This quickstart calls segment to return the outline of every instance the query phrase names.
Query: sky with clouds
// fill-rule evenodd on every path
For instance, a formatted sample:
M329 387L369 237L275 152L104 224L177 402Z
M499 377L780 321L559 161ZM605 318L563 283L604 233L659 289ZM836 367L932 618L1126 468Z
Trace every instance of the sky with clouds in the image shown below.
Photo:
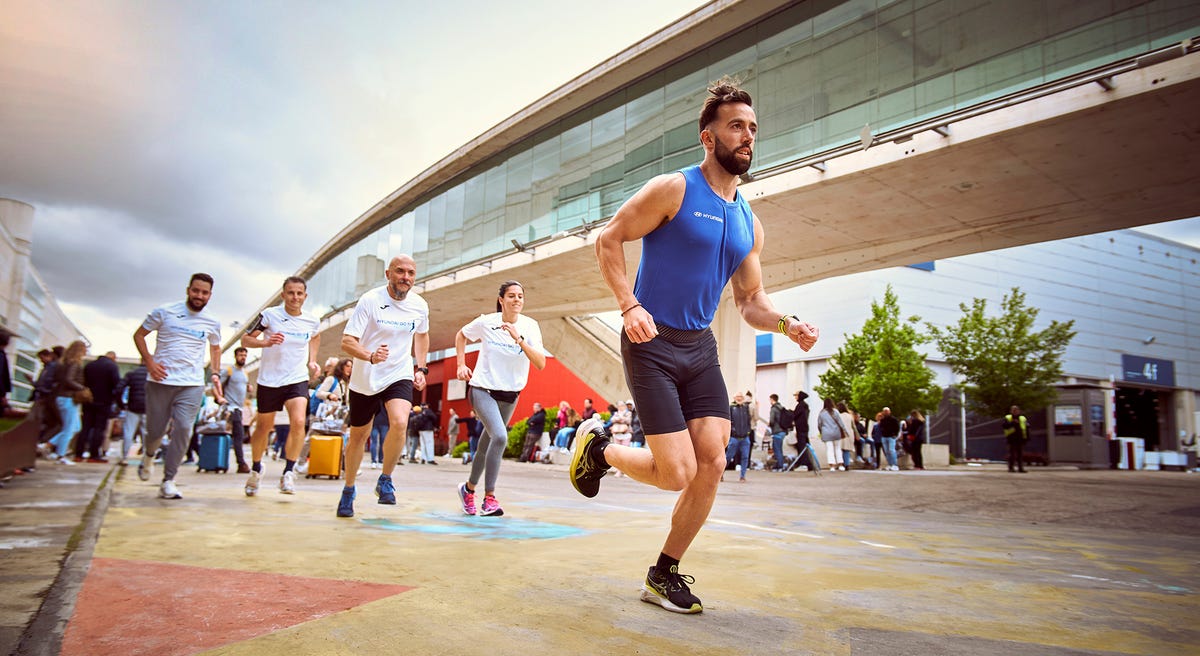
M700 0L610 0L578 3L549 0L459 0L442 3L360 0L345 2L187 0L167 2L58 1L0 3L0 194L35 206L33 263L71 318L92 341L92 351L134 355L130 335L151 307L181 298L191 271L210 271L217 279L210 308L226 323L243 320L340 229L425 168L545 94L700 6Z
M700 6L700 0L565 2L554 0L457 0L443 3L357 0L353 2L188 0L145 2L107 0L0 3L0 194L35 206L33 263L70 317L92 341L92 353L114 350L125 357L135 355L129 336L152 306L181 299L190 272L204 270L217 277L211 308L226 324L243 320L340 229L425 168L545 94ZM1200 225L1195 220L1167 225L1155 233L1200 246Z

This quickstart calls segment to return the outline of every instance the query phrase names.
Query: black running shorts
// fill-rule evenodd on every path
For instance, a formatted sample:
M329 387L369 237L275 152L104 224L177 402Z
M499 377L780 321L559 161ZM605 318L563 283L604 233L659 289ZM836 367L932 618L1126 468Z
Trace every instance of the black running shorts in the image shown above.
M409 379L403 379L393 383L379 393L372 395L364 395L351 389L348 394L349 410L349 426L354 427L361 427L371 424L383 405L389 400L396 399L407 401L411 404L413 396L413 381Z
M623 330L621 335L622 353L627 383L646 435L656 435L686 430L688 420L703 417L717 417L728 419L730 403L719 363L716 341L710 329L699 331L681 331L659 327L659 336L646 343L633 344Z
M283 410L286 401L292 398L306 398L305 411L307 413L307 399L310 392L306 380L280 387L270 387L261 385L257 386L257 409L259 413L275 413Z

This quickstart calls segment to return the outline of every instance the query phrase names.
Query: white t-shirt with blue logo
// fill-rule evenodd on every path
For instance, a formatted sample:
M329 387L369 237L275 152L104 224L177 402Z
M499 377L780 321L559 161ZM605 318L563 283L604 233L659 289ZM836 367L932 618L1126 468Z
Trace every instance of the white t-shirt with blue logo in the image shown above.
M463 335L473 341L478 339L481 343L481 351L469 383L475 387L491 390L510 391L521 391L527 383L530 363L522 348L502 326L503 320L500 311L480 316L462 328ZM541 350L542 338L538 321L524 315L518 315L516 326L519 334L534 347Z
M354 363L349 388L357 393L367 395L377 394L395 382L413 378L414 364L412 352L414 335L428 333L428 304L417 293L410 291L401 302L390 297L386 285L366 292L360 299L344 330L344 334L358 338L361 346L369 352L374 352L379 346L387 344L389 352L388 360L371 365L368 360L356 359Z
M206 310L195 312L189 308L185 300L158 307L151 311L143 322L142 329L157 333L154 360L166 369L166 377L157 383L178 386L205 386L204 365L206 346L220 346L220 321Z
M258 379L258 385L277 388L309 380L309 342L319 329L319 319L303 311L299 316L291 316L282 305L264 309L248 332L262 330L262 339L268 339L275 334L282 334L285 340L280 344L262 348Z

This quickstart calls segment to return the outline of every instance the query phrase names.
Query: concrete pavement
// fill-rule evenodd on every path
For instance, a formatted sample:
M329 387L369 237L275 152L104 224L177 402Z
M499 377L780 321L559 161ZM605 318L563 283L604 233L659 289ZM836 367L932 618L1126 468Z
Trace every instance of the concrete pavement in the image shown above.
M45 505L65 494L80 521L80 487L112 491L85 570L76 580L61 576L19 653L106 654L468 654L593 653L690 654L1197 654L1200 577L1194 545L1200 533L1200 478L1192 474L1038 469L1022 477L992 467L920 472L750 473L750 483L724 482L710 521L682 563L706 609L700 616L678 616L637 600L641 580L661 545L675 496L622 478L606 478L596 500L575 494L561 466L504 462L498 494L507 514L499 518L468 518L459 513L454 489L467 467L445 459L438 466L412 465L396 468L398 506L378 506L371 491L377 472L362 471L355 519L334 517L341 481L301 480L296 496L281 495L273 486L282 467L270 462L260 497L245 498L242 476L181 470L179 502L156 499L156 484L139 482L134 471L94 465L43 469L33 476L72 479L37 494ZM26 483L19 480L0 493L11 535L42 521L36 509L21 510L7 497ZM58 650L54 642L54 617L68 617ZM18 625L16 608L4 607L5 625ZM63 551L86 549L86 525L74 544Z

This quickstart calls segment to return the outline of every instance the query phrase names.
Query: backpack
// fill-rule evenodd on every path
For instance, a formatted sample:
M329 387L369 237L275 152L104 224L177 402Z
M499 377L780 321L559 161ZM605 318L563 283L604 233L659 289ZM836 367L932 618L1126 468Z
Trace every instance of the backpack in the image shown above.
M794 418L795 418L794 411L781 405L778 422L780 427L785 431L789 431L793 429L795 425Z
M317 387L310 391L308 413L311 416L317 415L319 407L324 401L318 398L317 393L320 389L320 385ZM339 381L335 378L333 384L328 392L332 392L337 390L339 386Z

